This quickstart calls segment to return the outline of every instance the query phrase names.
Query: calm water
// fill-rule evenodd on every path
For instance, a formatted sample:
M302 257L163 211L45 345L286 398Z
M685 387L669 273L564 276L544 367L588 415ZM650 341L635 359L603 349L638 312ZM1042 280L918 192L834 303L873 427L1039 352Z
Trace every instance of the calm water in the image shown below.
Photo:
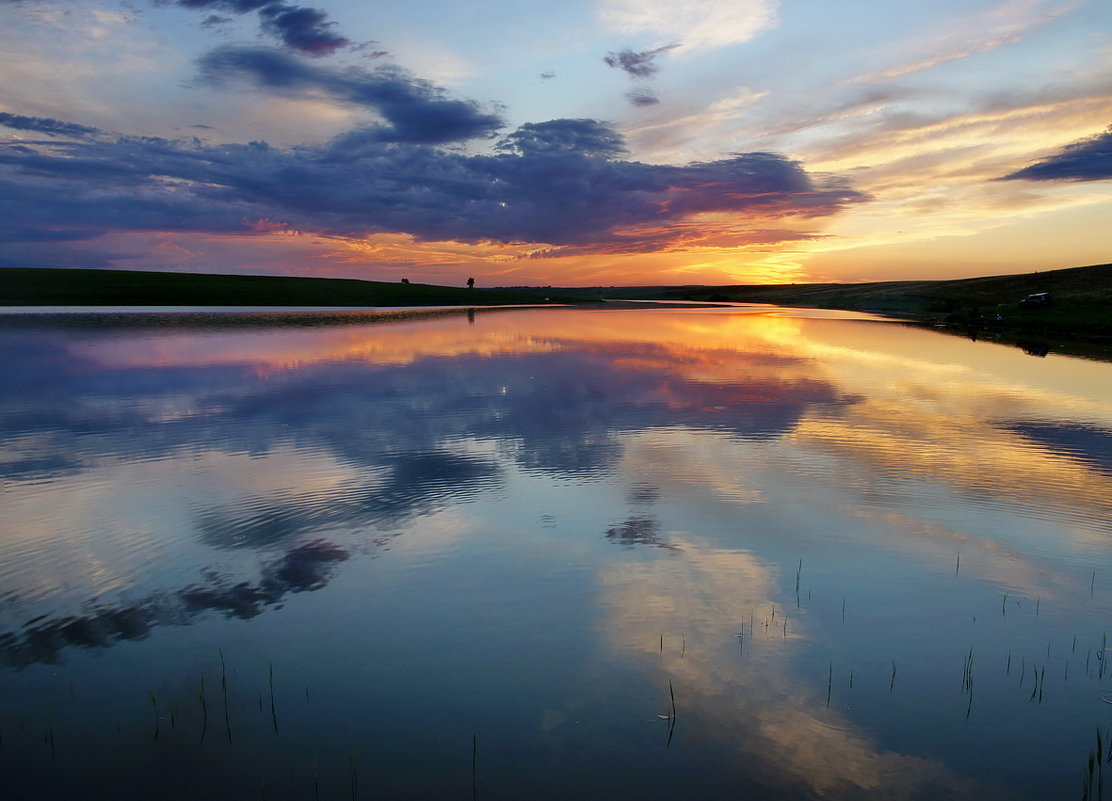
M1021 352L879 321L793 315L766 309L605 311L563 310L461 312L6 318L0 330L0 799L532 799L603 798L897 799L1082 798L1093 751L1112 747L1112 675L1103 654L1112 614L1112 365Z

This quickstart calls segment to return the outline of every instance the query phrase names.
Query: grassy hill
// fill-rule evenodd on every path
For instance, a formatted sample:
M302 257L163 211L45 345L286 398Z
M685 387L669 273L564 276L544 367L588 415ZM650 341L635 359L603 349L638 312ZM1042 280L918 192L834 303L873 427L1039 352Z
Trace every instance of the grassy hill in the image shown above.
M423 284L403 284L344 279L202 274L112 270L8 268L0 270L0 305L184 306L405 306L470 305L503 305L544 302L544 295L501 290L456 288Z

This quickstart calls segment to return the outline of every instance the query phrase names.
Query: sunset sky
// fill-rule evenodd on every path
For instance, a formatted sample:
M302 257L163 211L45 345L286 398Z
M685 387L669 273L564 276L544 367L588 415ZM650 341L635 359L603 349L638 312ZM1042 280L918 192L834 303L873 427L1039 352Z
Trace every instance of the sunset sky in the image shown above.
M1112 4L1103 0L688 0L487 0L473 3L320 1L321 6L269 0L0 0L0 266L94 267L329 276L455 284L475 275L479 286L793 282L968 277L1112 262Z

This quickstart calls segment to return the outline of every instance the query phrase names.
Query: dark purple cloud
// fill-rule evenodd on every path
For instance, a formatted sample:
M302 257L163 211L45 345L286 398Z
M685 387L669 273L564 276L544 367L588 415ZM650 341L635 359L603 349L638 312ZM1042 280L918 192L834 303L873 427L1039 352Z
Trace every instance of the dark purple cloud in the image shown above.
M1052 180L1091 181L1112 179L1112 127L1103 133L1068 145L1058 153L1036 163L1005 176L1000 180L1029 180L1048 181Z
M397 73L340 77L299 61L300 71L265 74L280 87L311 86L353 99L386 96L388 86L397 90L381 110L389 124L353 130L321 145L281 149L262 143L211 145L195 138L169 139L112 135L76 125L81 136L0 143L0 239L41 250L45 241L86 238L100 231L251 232L261 219L324 235L359 236L385 232L409 234L420 240L546 244L589 251L647 252L679 241L688 234L691 214L721 212L762 223L788 216L817 217L833 214L864 196L837 180L809 175L799 163L772 153L742 153L721 160L682 166L644 164L623 159L623 140L610 126L594 120L558 120L524 125L502 138L494 155L469 155L429 145L445 138L430 134L439 119L458 136L492 128L469 104L447 100Z
M208 15L201 23L205 28L230 22L230 18L220 14L232 14L241 15L257 13L261 32L279 41L287 47L302 54L316 57L330 55L338 50L352 45L351 41L336 31L336 23L329 20L327 12L320 9L291 5L273 0L153 0L159 4L170 4L181 8L198 11L221 12Z
M606 64L613 68L621 69L633 78L649 78L658 72L659 67L655 62L658 57L679 46L679 43L673 43L650 50L642 51L635 51L628 49L617 52L610 52L603 59Z
M318 9L273 3L259 9L262 30L278 39L292 49L311 56L320 56L329 55L340 49L352 44L350 40L332 30L336 23L328 21L328 14Z
M239 82L274 93L289 96L326 96L341 103L376 110L390 125L374 129L379 140L439 144L491 136L504 123L496 114L483 112L475 102L449 98L441 89L396 67L384 66L371 71L355 69L341 71L310 63L271 48L251 47L224 47L210 52L199 59L199 80L212 86Z

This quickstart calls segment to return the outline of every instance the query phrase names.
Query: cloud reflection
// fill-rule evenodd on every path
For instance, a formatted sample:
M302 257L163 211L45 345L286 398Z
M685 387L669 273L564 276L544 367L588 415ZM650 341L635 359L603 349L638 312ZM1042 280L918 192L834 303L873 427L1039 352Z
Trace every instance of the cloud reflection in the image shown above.
M815 689L809 689L792 670L793 652L808 621L792 608L776 608L779 589L777 569L745 551L719 549L689 537L675 540L681 553L674 558L622 564L602 572L597 578L604 614L598 625L609 647L637 660L660 677L668 677L683 700L681 736L697 748L714 743L733 743L747 776L757 779L768 797L809 797L827 799L891 799L977 797L977 783L956 776L938 761L884 750L836 708L827 709ZM780 625L786 614L791 617L781 637ZM739 627L743 637L739 652Z
M312 540L293 547L278 559L264 566L257 581L234 581L214 571L207 574L205 582L169 592L159 592L133 603L110 606L93 605L92 610L80 615L48 616L30 621L19 633L9 632L0 633L0 666L22 668L37 662L56 663L63 650L70 647L106 648L123 641L144 639L156 626L188 624L201 615L216 611L230 618L251 619L267 608L280 605L289 594L319 590L327 585L336 564L349 558L348 551L322 540Z
M14 494L8 511L20 537L0 543L0 554L22 580L15 553L38 542L45 553L78 535L90 560L111 543L114 580L93 583L56 575L54 591L37 595L37 607L56 603L46 618L4 635L12 664L55 658L66 645L105 646L144 635L155 625L186 623L206 609L247 618L279 603L286 593L318 588L324 580L297 580L296 568L331 566L334 559L305 562L326 553L336 531L357 532L357 542L392 537L452 505L471 502L500 488L509 466L532 476L591 481L620 468L624 436L641 430L710 429L749 439L774 438L791 430L809 406L854 403L817 377L802 374L802 362L788 355L721 349L679 350L667 341L629 341L621 319L594 318L600 336L570 337L558 317L552 330L523 337L514 326L471 326L460 316L370 325L254 330L195 328L91 328L83 317L73 329L20 327L0 343L0 414L0 473ZM204 570L207 582L184 589L153 589L137 604L77 600L78 613L59 609L62 586L84 587L109 596L130 585L129 572L159 551L160 524L217 553L256 552L273 561L260 580L233 578L243 567ZM671 549L648 510L656 490L644 485L631 494L631 515L606 533L617 544ZM175 521L140 515L107 537L97 532L105 510L142 502L148 491ZM125 481L105 480L128 464L160 466L132 473L153 483L142 490ZM62 559L50 567L52 572L89 570L84 560ZM79 494L54 491L78 479L88 486ZM276 343L301 348L292 355L270 352ZM182 478L181 471L212 478L206 485ZM306 541L319 543L314 552L298 551ZM81 532L53 530L61 524L81 527Z

